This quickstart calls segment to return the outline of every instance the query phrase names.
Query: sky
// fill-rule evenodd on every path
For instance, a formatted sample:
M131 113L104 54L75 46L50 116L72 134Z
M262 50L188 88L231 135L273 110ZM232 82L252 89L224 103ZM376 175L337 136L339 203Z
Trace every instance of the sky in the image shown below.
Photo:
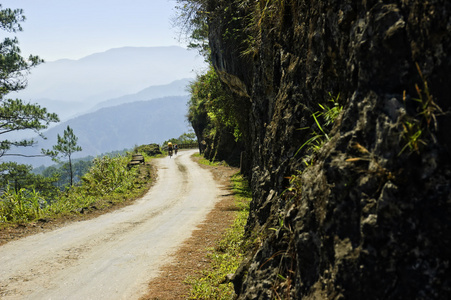
M179 41L178 29L173 26L175 15L176 0L38 0L0 0L3 8L22 8L27 21L21 23L23 30L12 35L18 38L22 56L26 57L30 54L37 55L47 61L54 61L60 59L78 59L94 53L103 52L109 49L127 46L136 47L151 47L176 45L185 47L184 43Z

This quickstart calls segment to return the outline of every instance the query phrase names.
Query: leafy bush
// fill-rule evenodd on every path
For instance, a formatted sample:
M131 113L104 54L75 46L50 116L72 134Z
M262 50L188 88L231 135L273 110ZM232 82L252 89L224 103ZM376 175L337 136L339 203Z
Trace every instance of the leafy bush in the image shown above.
M131 159L126 156L119 156L113 157L106 156L94 159L93 164L89 172L82 177L82 181L80 186L67 187L66 190L58 192L57 196L47 197L33 189L23 189L16 190L8 185L0 196L0 223L16 223L32 221L40 218L49 217L51 218L61 216L79 213L91 208L95 209L110 205L116 202L121 202L127 199L134 198L142 194L148 185L150 177L150 173L149 169L145 169L144 174L140 168L127 168L127 164Z
M137 169L133 168L128 170L127 165L129 158L122 156L110 157L106 156L101 158L95 158L92 166L90 170L86 175L82 177L82 187L85 192L90 195L103 195L114 192L118 192L121 193L131 189L134 187L134 179L137 175Z
M45 205L45 200L40 196L38 192L32 191L28 191L23 188L18 191L16 191L8 186L7 190L3 193L2 197L3 199L0 203L0 221L13 221L24 222L36 219L43 215L43 211L42 209Z
M195 133L184 133L177 138L171 138L167 140L162 143L162 146L165 147L167 146L168 142L172 142L172 144L180 144L178 145L185 144L190 144L197 143L197 139Z
M143 145L135 147L133 151L134 153L138 153L145 154L149 156L156 156L162 154L160 147L158 144L151 144L147 145Z
M224 89L215 70L211 66L207 73L197 77L196 81L190 85L191 98L189 102L188 113L187 118L195 130L200 126L202 130L206 129L205 135L215 135L219 128L227 128L234 136L237 142L242 136L241 129L244 125L241 115L245 108L238 105L233 99L231 93ZM201 127L198 123L202 123Z

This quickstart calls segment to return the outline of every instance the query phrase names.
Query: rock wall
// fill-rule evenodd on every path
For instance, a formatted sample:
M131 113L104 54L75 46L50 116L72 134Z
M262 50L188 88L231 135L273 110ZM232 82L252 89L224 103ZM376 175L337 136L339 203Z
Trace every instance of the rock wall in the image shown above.
M265 1L223 1L211 1L210 36L213 62L224 83L236 94L236 100L247 104L249 125L246 135L246 149L250 162L249 174L254 196L246 232L258 245L235 274L234 284L240 299L363 299L449 299L451 295L451 183L451 122L450 113L451 79L451 2L446 0L322 1L279 0ZM335 122L328 142L314 155L308 166L302 160L305 147L298 151L310 136L310 131L299 129L316 127L312 114L318 110L318 103L327 103L330 94L338 97L344 110ZM246 48L243 43L249 31L249 17L260 2L269 4L261 7L259 34L254 40L252 54L242 55ZM225 34L233 30L240 33L232 39Z

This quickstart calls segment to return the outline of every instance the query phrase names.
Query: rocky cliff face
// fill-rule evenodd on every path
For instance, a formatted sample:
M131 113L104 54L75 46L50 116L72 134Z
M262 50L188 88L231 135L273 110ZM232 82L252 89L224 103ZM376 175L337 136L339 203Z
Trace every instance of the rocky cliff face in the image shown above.
M451 2L446 0L322 1L223 1L212 2L210 25L210 42L214 64L223 81L236 93L236 99L248 107L249 128L246 137L253 194L252 211L248 221L248 236L257 238L258 246L236 273L234 283L240 299L292 298L298 299L448 299L451 294L451 184L451 118L449 113L451 102ZM320 132L312 114L319 110L318 103L328 103L329 94L338 99L343 108L325 142L307 161L308 165L303 160L307 147L301 147L311 136L312 129ZM243 47L243 41L249 32L254 35L251 42ZM232 39L226 35L233 30L242 34ZM249 14L254 18L253 28L249 24Z

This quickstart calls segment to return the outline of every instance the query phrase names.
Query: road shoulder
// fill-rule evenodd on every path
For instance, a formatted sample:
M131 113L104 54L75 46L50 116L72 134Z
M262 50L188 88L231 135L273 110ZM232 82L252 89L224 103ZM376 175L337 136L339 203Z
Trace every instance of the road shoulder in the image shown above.
M186 299L191 287L189 284L185 283L186 278L190 276L201 277L201 272L210 266L210 261L208 258L208 248L214 247L221 238L225 232L231 225L237 214L235 200L231 188L230 177L240 171L236 168L221 165L217 166L209 166L198 164L203 168L210 170L215 180L221 188L220 200L193 233L189 239L184 242L180 248L176 251L171 259L172 263L165 265L161 270L160 275L152 280L148 285L148 293L139 299L144 300L161 300ZM196 162L199 158L193 157Z

